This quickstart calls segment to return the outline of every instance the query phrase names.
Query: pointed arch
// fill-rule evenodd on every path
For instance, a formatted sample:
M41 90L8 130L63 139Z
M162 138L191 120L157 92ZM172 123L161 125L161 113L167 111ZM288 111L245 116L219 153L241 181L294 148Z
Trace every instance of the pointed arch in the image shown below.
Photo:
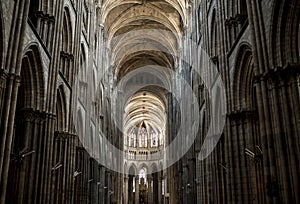
M28 145L26 139L24 135L24 129L25 127L24 118L31 116L35 112L44 110L44 85L43 81L42 66L38 49L36 45L31 45L26 51L23 58L21 68L21 81L20 86L18 90L16 112L15 126L14 135L15 133L14 140L13 151L18 151ZM26 137L34 137L28 135Z
M131 175L136 175L137 173L137 169L135 165L136 164L132 164L128 170L128 174Z
M243 42L238 50L234 68L232 92L233 93L232 97L233 109L229 116L230 125L235 129L231 135L232 139L236 141L236 145L231 147L232 151L240 152L240 158L233 158L233 162L240 163L233 171L237 175L236 182L242 182L242 178L246 178L245 182L250 184L248 186L244 186L238 194L239 196L243 196L243 199L247 200L252 199L254 195L258 200L261 199L264 194L264 189L256 189L255 186L260 186L265 185L262 176L264 174L263 163L254 174L250 174L249 169L248 155L246 153L242 154L243 151L251 150L256 153L258 148L262 147L261 127L260 126L261 122L258 114L262 113L257 110L256 91L258 87L255 82L252 49L248 43ZM252 192L251 194L245 195L242 193L243 191ZM219 147L220 149L224 148L222 139ZM216 156L221 158L221 154Z
M87 99L86 99L88 87L87 78L87 58L85 50L83 43L82 43L80 47L80 61L78 73L78 83L79 83L78 87L79 95L78 93L79 98L84 105L87 103Z
M66 120L67 114L66 101L66 97L63 88L62 84L57 90L57 100L56 107L57 123L57 127L56 127L58 131L65 131L67 126L67 118Z
M83 129L84 124L84 120L83 115L81 110L79 109L77 112L77 126L76 124L77 130L76 129L77 133L77 134L81 140L82 141L83 141L84 131L84 127Z
M252 100L253 94L254 72L253 59L251 47L248 44L244 43L240 46L235 63L234 81L233 90L234 106L238 109L247 109L252 108L253 105Z
M83 43L82 43L80 47L81 48L80 51L81 55L80 53L80 65L79 76L79 80L84 81L82 82L86 82L86 70L87 64L86 66L87 60L85 49Z
M6 203L31 203L30 199L35 196L35 191L26 191L18 186L27 186L27 189L33 189L34 185L32 181L37 178L38 172L37 171L37 163L31 163L31 169L22 167L19 163L20 160L17 155L23 154L25 152L29 152L33 153L38 150L38 145L41 140L44 133L41 128L45 119L44 108L44 85L42 65L40 58L40 53L36 45L30 45L25 51L22 60L20 78L21 80L17 95L17 100L12 141L11 150L12 159L10 163L8 177L10 178L10 182L8 182L6 194ZM32 155L26 159L30 162L32 161L33 155Z
M270 42L271 64L274 67L280 67L284 66L288 63L295 63L300 61L300 28L299 30L300 24L300 2L297 0L291 0L293 1L287 0L282 1L278 0L274 0L273 11L271 25L271 38Z
M19 108L31 108L37 110L43 110L44 106L44 83L42 65L40 54L37 45L31 45L26 51L22 60L21 73L21 85L19 88L20 99L22 98L25 100L19 100L17 106Z
M62 41L62 49L64 52L71 53L72 51L72 25L69 8L68 7L64 7L63 27L62 32L61 43Z
M155 163L154 162L151 166L151 172L154 173L158 171L159 169L157 164Z
M147 164L145 163L141 163L138 167L138 175L140 171L140 170L144 168L147 175L148 171L149 173L149 168Z
M69 83L72 87L73 77L73 67L74 55L72 54L73 48L72 49L73 42L72 25L69 8L66 6L64 7L63 22L61 36L60 35L61 49L60 70L65 78Z

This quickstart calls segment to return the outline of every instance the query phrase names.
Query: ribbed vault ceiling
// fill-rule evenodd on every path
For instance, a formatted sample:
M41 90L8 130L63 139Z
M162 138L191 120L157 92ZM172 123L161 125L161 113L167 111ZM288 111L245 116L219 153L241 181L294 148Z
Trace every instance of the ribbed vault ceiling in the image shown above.
M114 78L119 80L134 70L145 67L150 67L154 69L158 67L163 67L171 70L176 68L178 65L179 50L186 20L186 0L104 0L100 2L101 12L101 20L104 27L104 34L107 48L113 69ZM125 107L124 126L125 130L138 125L145 121L154 127L158 128L165 125L166 121L165 110L166 110L165 97L166 89L153 86L148 86L137 92L127 100ZM167 84L170 84L171 79L167 75L163 81L168 80Z
M166 119L165 106L163 96L159 96L159 94L155 93L150 90L145 90L137 93L129 100L125 107L124 126L124 132L128 134L131 130L131 128L138 127L144 122L154 128L157 132L161 132L165 129Z

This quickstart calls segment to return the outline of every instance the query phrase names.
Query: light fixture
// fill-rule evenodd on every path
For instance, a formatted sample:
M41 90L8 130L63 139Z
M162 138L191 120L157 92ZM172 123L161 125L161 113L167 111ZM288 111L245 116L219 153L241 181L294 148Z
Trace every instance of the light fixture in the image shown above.
M51 170L54 171L55 171L62 167L62 163L60 162L58 162L54 167L53 166Z
M255 155L252 151L247 148L245 148L245 154L253 158L255 157Z
M12 154L12 159L17 161L21 161L26 157L36 152L34 150L30 151L26 151L28 150L28 147L26 147L22 149L22 150L15 154Z
M19 152L19 156L20 154L21 158L25 158L25 157L30 155L36 152L34 150L26 152L26 150L29 148L25 147L24 149Z
M220 168L221 166L224 170L228 170L226 169L228 168L221 163L219 163Z
M75 171L73 177L74 175L74 179L75 178L81 174L82 172Z
M36 152L33 150L29 152L23 154L22 157L23 158Z
M254 147L260 152L258 153L257 154L253 152L247 148L245 148L245 154L253 158L255 162L256 163L260 162L262 158L263 154L262 153L262 149L257 145Z

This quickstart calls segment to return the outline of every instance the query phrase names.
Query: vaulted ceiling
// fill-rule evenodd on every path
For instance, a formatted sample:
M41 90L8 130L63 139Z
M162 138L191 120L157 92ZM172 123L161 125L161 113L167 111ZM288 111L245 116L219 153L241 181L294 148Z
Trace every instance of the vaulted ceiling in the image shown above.
M125 108L124 125L124 133L130 133L132 128L139 127L142 123L146 123L152 127L156 132L161 132L165 129L166 121L166 117L164 99L156 93L149 89L147 90L142 90L133 95L127 103Z
M103 0L101 7L101 20L104 26L105 36L105 40L109 49L114 65L114 72L119 79L130 70L144 66L151 65L158 65L172 68L176 65L179 47L186 19L185 13L186 7L185 0Z
M104 34L106 43L113 68L114 77L119 80L134 70L146 67L153 69L158 69L161 67L172 70L178 66L178 57L184 28L186 24L186 16L187 4L186 0L104 0L100 2L101 12L101 20L104 27ZM148 86L136 92L127 100L124 121L126 128L130 125L136 125L145 119L151 121L152 125L156 127L161 126L166 123L165 112L165 97L166 89L156 86ZM172 80L168 76L164 80Z

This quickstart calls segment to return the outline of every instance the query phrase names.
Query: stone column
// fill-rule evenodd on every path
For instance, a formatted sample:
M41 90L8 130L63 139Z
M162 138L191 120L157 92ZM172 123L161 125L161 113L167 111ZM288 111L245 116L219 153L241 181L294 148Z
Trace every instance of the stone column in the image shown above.
M24 197L25 185L27 185L28 179L29 178L25 176L30 172L27 171L29 160L28 162L28 158L24 158L26 159L20 160L21 164L19 168L17 168L17 173L19 176L17 186L18 184L18 189L17 191L19 195L17 200L19 203L23 203L21 202L24 201ZM29 144L29 140L33 140L34 139L32 134L31 129L33 129L34 112L32 111L25 111L27 112L23 113L24 127L23 132L24 130L24 135L22 135L24 138L25 143L24 144L24 148L32 149L30 148L32 148Z
M105 190L106 190L105 194L107 198L106 201L108 203L112 202L111 201L111 196L109 192L111 188L112 184L111 176L111 172L107 171L107 174L106 175L108 179L107 184L106 188L107 187Z
M139 204L139 179L138 174L135 179L135 204Z
M1 198L1 203L4 203L5 199L7 181L10 158L10 154L13 130L14 120L17 98L18 88L20 81L20 76L21 63L17 63L17 59L21 61L21 55L24 54L18 52L18 47L23 45L23 41L28 12L29 10L29 1L16 2L14 9L14 14L13 18L17 20L11 27L11 39L14 39L13 42L8 44L7 56L10 56L5 66L9 69L8 73L5 73L5 80L1 83L6 83L3 97L5 100L1 102L4 109L2 110L1 115L1 135L0 146L1 144L0 153L0 172L1 176L0 180L1 182L0 186Z
M127 191L128 195L128 201L130 201L130 204L132 204L134 200L133 191L133 182L134 182L132 174L131 176L130 174L129 179L128 184L129 182L128 189L128 193Z
M5 70L4 69L0 69L0 115L2 115L3 105L3 104L5 100L5 95L6 83L6 79L8 75L7 74Z
M148 204L152 204L153 202L153 182L152 184L153 179L152 175L148 175L147 177L148 187Z
M124 203L127 204L128 202L128 182L129 178L128 175L125 175L124 178L124 186L123 191L124 199Z
M162 202L161 203L162 199L162 178L159 174L158 179L158 204L161 204Z
M105 188L104 190L105 184L105 167L101 166L100 169L100 179L99 188L99 192L100 202L98 202L102 204L105 203Z

